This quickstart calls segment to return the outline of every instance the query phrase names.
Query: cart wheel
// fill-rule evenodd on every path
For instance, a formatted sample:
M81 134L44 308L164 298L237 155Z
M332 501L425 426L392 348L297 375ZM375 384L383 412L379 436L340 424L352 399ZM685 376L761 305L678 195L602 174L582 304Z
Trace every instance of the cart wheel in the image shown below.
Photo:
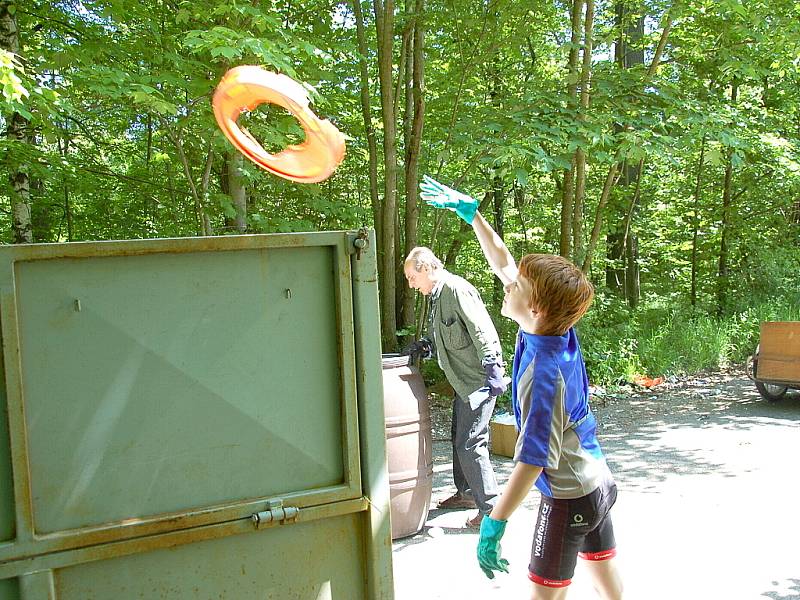
M784 385L757 382L754 382L757 389L761 396L765 399L772 402L779 400L786 394L788 388Z

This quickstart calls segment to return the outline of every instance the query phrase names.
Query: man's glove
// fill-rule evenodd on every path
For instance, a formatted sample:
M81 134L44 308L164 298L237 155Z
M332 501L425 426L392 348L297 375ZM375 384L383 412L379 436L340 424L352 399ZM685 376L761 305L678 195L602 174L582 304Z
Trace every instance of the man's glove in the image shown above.
M473 198L437 182L433 179L426 175L420 185L421 197L431 206L438 208L446 208L453 211L467 223L471 225L478 208L478 201Z
M502 571L508 573L508 561L500 557L501 548L499 543L504 533L508 521L492 519L489 515L485 515L481 522L479 540L477 550L477 556L480 567L484 573L489 579L493 579L495 575L494 571Z
M486 374L486 381L485 385L489 387L491 396L500 396L507 390L507 384L503 381L504 373L504 369L497 363L488 363L483 366Z
M403 355L409 355L412 361L416 361L419 358L427 359L432 357L432 345L430 341L424 338L413 342L404 348L401 353Z

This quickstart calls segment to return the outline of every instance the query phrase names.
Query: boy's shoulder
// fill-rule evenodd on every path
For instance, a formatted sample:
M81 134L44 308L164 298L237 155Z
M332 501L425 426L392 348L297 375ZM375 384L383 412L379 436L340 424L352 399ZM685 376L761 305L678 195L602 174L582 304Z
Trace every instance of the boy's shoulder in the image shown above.
M537 377L557 377L565 369L571 370L577 366L585 369L581 349L574 331L571 327L564 336L545 336L521 332L519 336L518 345L522 345L524 349L520 357L521 366L524 370L533 362Z
M532 348L535 352L552 355L556 357L560 355L571 355L580 351L580 346L574 328L570 328L562 335L541 335L520 330L518 334L519 339L518 343L522 344L525 348Z

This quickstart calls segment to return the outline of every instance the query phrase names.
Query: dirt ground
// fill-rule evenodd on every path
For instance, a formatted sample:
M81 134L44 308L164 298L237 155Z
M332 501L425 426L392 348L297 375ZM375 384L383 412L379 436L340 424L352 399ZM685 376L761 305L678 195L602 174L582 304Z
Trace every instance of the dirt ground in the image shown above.
M743 599L800 600L800 512L796 506L800 495L800 392L791 391L778 403L762 400L741 367L690 378L670 380L650 390L638 389L611 395L599 390L592 403L598 417L600 440L619 487L619 499L612 512L618 546L618 561L629 599ZM396 600L521 599L530 597L527 568L539 494L534 490L511 518L503 542L503 555L511 562L510 573L489 581L479 569L475 557L477 532L461 526L471 512L431 510L424 529L414 536L393 542ZM434 483L432 507L453 491L449 435L450 403L433 394ZM580 562L568 598L596 598ZM493 462L501 488L513 466L511 460L493 455Z

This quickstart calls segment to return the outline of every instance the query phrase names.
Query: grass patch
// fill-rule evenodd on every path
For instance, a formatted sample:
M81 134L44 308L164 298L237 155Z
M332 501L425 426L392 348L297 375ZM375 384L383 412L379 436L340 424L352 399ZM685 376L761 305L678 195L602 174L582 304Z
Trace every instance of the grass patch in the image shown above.
M593 383L608 385L625 381L630 382L635 374L652 376L669 375L685 375L742 363L754 350L758 342L760 322L765 321L800 321L800 303L793 301L771 301L722 318L696 312L689 307L670 308L657 306L644 307L632 312L613 303L606 303L601 310L587 316L580 324L581 339L588 370Z
M609 386L632 382L635 375L658 376L682 376L742 363L753 353L758 342L761 321L800 321L800 296L769 300L722 318L718 318L687 306L666 306L660 299L631 311L620 299L598 294L591 309L578 325L577 329L591 384ZM501 317L495 320L510 374L517 331L516 323ZM435 360L423 362L422 369L427 385L434 386L445 377ZM510 391L497 401L503 407L509 400Z

